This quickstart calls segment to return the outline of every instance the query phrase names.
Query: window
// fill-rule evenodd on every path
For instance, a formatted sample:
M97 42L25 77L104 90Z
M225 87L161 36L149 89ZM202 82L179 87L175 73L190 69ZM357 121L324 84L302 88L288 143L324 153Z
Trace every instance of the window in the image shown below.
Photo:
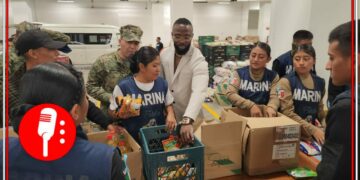
M110 33L64 33L67 35L71 38L71 43L69 44L95 44L93 45L100 44L109 44L111 40L112 34Z

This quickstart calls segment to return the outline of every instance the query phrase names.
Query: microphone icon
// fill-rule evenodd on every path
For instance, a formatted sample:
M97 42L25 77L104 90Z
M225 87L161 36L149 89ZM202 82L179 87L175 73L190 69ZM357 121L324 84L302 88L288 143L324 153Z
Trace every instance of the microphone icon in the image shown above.
M54 134L55 126L56 125L57 113L54 109L50 108L45 108L41 110L39 121L38 130L38 135L42 137L43 141L43 156L46 157L48 156L48 142Z

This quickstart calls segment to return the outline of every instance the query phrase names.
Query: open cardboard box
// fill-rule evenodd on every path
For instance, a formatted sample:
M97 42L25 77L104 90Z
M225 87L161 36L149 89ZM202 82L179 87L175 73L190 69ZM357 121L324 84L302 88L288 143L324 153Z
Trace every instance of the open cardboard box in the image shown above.
M243 169L250 175L258 175L287 170L298 166L298 156L300 133L300 124L283 115L278 112L278 117L268 118L264 117L262 118L250 117L250 111L237 108L224 108L221 114L221 122L216 120L208 123L203 122L201 127L194 133L202 142L205 146L205 179L210 179L240 174Z
M250 113L249 111L236 108L228 108L223 111L222 116L224 122L239 121L243 121L247 123L243 136L243 146L242 151L244 162L244 166L245 172L250 175L257 175L266 174L274 172L284 171L288 169L297 167L299 158L298 156L300 135L300 124L293 120L279 113L277 117L268 118L264 117L260 118L256 117L250 117Z
M137 143L126 130L124 134L125 135L125 139L127 143L127 149L131 149L131 152L127 153L128 159L127 157L127 162L126 162L130 170L131 179L134 180L142 180L143 178L143 173L142 169L143 165L141 148ZM108 131L99 131L101 132L97 132L89 133L87 134L89 141L107 144L107 140L106 137L108 133Z

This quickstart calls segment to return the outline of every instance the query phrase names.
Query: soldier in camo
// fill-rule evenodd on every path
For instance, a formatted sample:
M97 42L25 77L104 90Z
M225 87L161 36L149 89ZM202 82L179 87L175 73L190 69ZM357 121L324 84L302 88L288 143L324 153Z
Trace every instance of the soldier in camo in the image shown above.
M130 75L130 64L128 60L138 49L139 45L143 32L140 27L132 25L127 25L120 28L120 36L121 36L119 41L120 47L117 51L100 56L94 63L89 73L88 80L86 86L88 94L101 102L101 109L104 113L108 114L108 108L110 103L110 99L115 86L119 81L129 75Z
M26 59L22 56L18 56L15 49L14 44L17 38L18 37L24 32L33 29L40 29L40 24L32 23L30 23L25 21L16 25L16 33L14 37L13 42L9 42L9 74L10 76L20 67L24 64L25 60ZM41 29L43 31L47 32L52 39L56 41L62 41L68 43L70 43L70 37L62 33L55 31L45 29ZM72 50L67 46L63 48L63 52L67 53L68 52Z

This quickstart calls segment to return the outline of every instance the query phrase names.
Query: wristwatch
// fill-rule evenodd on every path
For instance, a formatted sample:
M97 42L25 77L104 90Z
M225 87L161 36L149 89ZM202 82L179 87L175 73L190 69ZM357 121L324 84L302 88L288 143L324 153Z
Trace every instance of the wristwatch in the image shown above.
M194 120L192 118L184 116L180 122L179 121L179 125L186 125L193 124Z

